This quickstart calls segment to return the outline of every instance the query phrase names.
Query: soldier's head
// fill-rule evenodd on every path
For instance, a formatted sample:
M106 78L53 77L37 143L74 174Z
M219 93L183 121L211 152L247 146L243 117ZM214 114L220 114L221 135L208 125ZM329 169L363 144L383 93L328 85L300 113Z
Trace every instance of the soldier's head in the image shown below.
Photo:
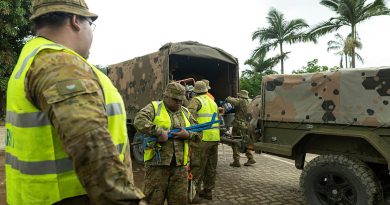
M244 90L240 90L238 94L239 99L240 98L249 99L248 93L249 95L248 91Z
M195 81L194 91L197 95L201 95L207 93L208 91L206 83L202 81L197 81L196 83Z
M208 91L209 90L211 89L210 85L209 80L205 79L200 80L205 83L207 87Z
M164 103L167 107L170 110L175 112L179 110L183 103L183 101L185 98L185 93L186 91L184 86L180 84L175 82L172 82L168 84L164 92Z
M82 56L87 58L89 54L89 50L92 43L94 24L93 22L99 17L95 14L90 12L87 5L84 0L32 0L32 15L30 19L33 23L34 32L39 36L42 36L48 39L66 46L72 49Z

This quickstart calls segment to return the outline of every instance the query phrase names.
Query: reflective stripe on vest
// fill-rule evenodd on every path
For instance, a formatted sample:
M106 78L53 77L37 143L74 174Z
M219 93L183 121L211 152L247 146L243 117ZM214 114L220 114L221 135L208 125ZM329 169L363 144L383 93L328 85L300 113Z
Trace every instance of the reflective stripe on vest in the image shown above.
M56 160L50 160L34 162L23 161L18 159L17 157L12 155L9 153L5 153L5 164L6 164L10 165L13 169L17 170L24 174L33 175L56 174L64 173L70 171L74 170L73 163L69 158L64 158ZM119 153L121 153L124 146L124 144L119 144L115 146Z
M34 106L26 97L24 86L26 75L36 55L41 51L45 49L60 50L78 57L90 66L98 77L104 92L106 113L108 118L108 128L114 143L118 150L120 159L124 160L124 153L128 144L126 125L126 115L123 102L118 92L109 79L96 68L75 52L48 40L39 37L28 41L23 48L9 82L7 92L7 104L6 123L7 135L5 155L6 159L5 167L6 173L7 202L10 204L51 204L66 198L86 194L77 177L74 171L73 163L63 149L57 133L50 123L45 113Z
M11 111L7 111L6 116L6 122L18 127L37 127L47 125L51 124L50 123L44 112L25 113L19 114ZM106 105L106 113L108 116L112 116L116 115L121 114L123 113L122 109L119 103L114 103Z
M161 101L153 101L152 104L154 108L155 114L156 112L155 116L152 123L160 127L168 130L172 129L171 121L168 112L165 107L164 103ZM150 160L154 158L155 154L154 150L151 148L144 150L144 160L145 162ZM188 140L185 140L184 143L183 162L185 166L188 162ZM184 107L182 107L182 111L183 117L185 121L185 126L187 127L191 125L188 119L189 119L189 111ZM156 143L156 146L162 146L158 143Z
M214 113L218 113L218 108L216 104L210 97L205 94L202 95L194 97L199 100L201 104L201 108L197 113L198 117L197 118L198 123L203 123L210 122ZM202 131L202 140L205 141L220 141L220 134L219 127L218 123L214 123L212 129L210 129Z

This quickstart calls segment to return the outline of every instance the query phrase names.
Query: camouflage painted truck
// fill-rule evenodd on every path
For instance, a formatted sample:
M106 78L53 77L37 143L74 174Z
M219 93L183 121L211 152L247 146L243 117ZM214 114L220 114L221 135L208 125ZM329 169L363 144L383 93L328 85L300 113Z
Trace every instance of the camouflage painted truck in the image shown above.
M271 75L263 77L261 103L257 102L259 117L251 121L253 133L260 130L259 141L253 145L255 150L295 160L295 167L303 170L300 179L300 185L307 203L315 205L326 204L383 204L383 194L387 195L389 191L390 149L390 67L382 67L378 68L356 69L344 69L333 72L293 75ZM304 162L308 153L314 154L315 158L308 162Z
M143 162L143 146L139 143L142 139L142 135L138 134L133 126L133 121L136 113L153 100L162 100L164 88L172 80L179 80L192 78L196 80L206 79L210 80L211 92L218 103L222 102L227 96L235 96L238 90L239 82L239 71L238 60L228 53L221 49L190 41L176 43L168 43L164 45L156 52L152 53L113 65L109 65L108 75L122 96L126 107L128 126L128 136L133 145L131 148L134 159L139 162Z

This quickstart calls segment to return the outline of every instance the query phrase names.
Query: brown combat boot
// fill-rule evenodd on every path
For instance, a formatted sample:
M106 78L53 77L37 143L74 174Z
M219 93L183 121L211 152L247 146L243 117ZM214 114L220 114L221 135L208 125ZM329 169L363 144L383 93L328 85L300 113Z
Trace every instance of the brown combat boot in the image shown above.
M206 189L202 190L199 194L199 196L208 200L212 200L212 190L208 189Z
M230 166L235 167L241 167L241 166L240 162L235 160L234 162L230 163Z
M244 162L244 166L249 166L256 163L256 162L253 158L252 159L248 159L248 160L245 164Z

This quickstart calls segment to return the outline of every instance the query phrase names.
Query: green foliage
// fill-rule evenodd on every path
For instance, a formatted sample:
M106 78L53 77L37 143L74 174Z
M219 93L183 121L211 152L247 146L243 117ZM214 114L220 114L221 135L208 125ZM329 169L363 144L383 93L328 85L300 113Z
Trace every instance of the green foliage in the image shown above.
M29 0L0 0L0 22L2 22L0 33L0 54L1 70L5 67L13 67L17 61L18 55L25 42L26 37L31 35L29 20L28 19L30 15L31 1Z
M240 78L240 89L248 90L250 98L254 98L256 96L261 94L261 87L262 77L266 75L274 74L278 73L274 71L269 69L263 72L258 72L251 70L245 70L242 72L242 76Z
M0 0L0 20L1 24L0 35L0 119L4 113L5 98L7 83L10 76L13 68L17 62L18 56L24 44L26 39L31 35L29 20L28 19L30 15L31 4L31 0Z
M260 95L261 91L261 83L263 75L263 74L257 72L249 73L243 72L242 76L240 78L240 89L248 90L250 98L252 98L258 95Z
M316 41L314 37L313 39L301 30L309 26L303 19L295 19L288 21L283 17L285 16L274 8L271 8L268 14L267 18L269 26L265 28L260 28L252 34L252 40L259 39L260 46L255 49L252 55L252 58L256 58L259 54L267 52L278 47L280 51L279 55L273 58L277 62L281 62L281 73L284 74L284 61L287 57L288 52L283 52L283 44L286 43L292 44L292 43L308 41Z
M100 70L100 71L106 75L108 74L108 66L98 65L93 65Z
M9 77L10 76L12 72L12 68L10 67L5 67L1 69L0 70L0 91L4 91L5 92L6 90Z
M357 37L354 41L351 34L349 34L345 39L341 34L337 33L334 40L328 41L328 46L327 51L336 51L335 55L339 55L340 57L340 68L343 68L343 62L345 58L345 66L347 69L348 65L348 59L349 57L350 59L354 49L361 49L362 47L362 43L360 42L360 38ZM364 61L362 57L355 51L355 55L360 62L364 63Z
M273 67L278 63L279 59L275 58L266 58L266 54L268 54L264 51L260 52L258 52L258 54L245 61L244 65L249 65L252 69L252 71L257 72L263 73L264 72L269 72L270 69L271 71Z
M262 77L266 75L272 74L276 74L277 72L272 70L272 66L273 67L277 64L278 60L279 59L273 58L266 58L266 52L262 51L261 51L250 59L246 60L244 64L249 66L252 68L249 70L245 70L242 72L242 76L240 78L240 89L244 89L248 91L251 98L256 97L254 96L260 95L261 91L261 85Z
M386 5L384 0L375 0L371 3L367 3L367 0L321 0L319 3L327 7L336 13L337 17L332 17L327 21L322 22L314 27L310 32L310 35L314 38L337 30L343 26L348 26L351 28L352 40L352 45L356 45L351 48L351 67L355 68L355 48L357 44L357 24L375 16L386 15L390 15L390 9Z
M330 68L327 66L322 66L318 65L318 59L313 59L313 60L308 62L307 65L308 66L303 66L301 70L293 70L292 73L295 74L312 73L328 71L334 71L339 69L339 68L335 66L335 67Z

